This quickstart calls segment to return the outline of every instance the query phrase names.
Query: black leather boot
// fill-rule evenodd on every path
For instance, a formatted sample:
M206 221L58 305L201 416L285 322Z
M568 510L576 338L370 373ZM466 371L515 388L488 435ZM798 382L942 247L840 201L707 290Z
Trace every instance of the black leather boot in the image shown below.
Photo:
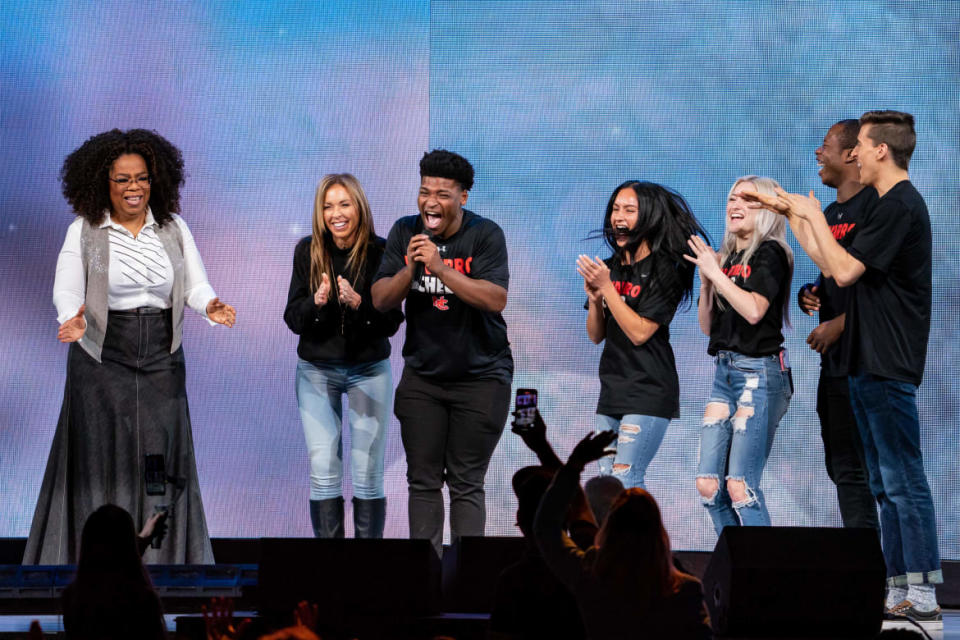
M344 500L342 496L336 498L321 500L310 500L310 514L314 535L318 538L344 538Z
M355 496L352 500L355 531L355 538L382 538L385 523L386 509L386 498L368 499L360 499Z

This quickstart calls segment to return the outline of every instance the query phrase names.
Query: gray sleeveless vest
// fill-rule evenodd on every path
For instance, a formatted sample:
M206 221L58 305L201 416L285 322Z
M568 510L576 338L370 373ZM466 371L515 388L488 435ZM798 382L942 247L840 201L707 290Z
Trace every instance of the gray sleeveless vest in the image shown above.
M84 220L81 233L81 253L85 274L85 300L86 308L84 317L88 326L78 345L99 363L107 325L108 311L109 267L109 232L107 227L96 227ZM161 227L157 226L157 233L172 264L174 277L171 293L172 309L172 339L170 352L174 353L181 346L184 302L184 268L182 234L176 221L171 220Z

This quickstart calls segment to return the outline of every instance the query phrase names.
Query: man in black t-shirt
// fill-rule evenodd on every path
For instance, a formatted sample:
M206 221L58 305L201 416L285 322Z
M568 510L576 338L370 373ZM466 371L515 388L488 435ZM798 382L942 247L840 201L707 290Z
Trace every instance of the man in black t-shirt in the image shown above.
M844 330L845 312L849 288L839 288L834 279L820 274L816 282L802 287L798 295L799 307L809 315L818 310L820 324L808 335L807 342L811 348L821 354L821 368L817 391L817 410L820 420L826 467L830 478L836 487L843 526L879 528L876 503L869 489L863 457L863 449L850 401L847 350L840 338ZM837 190L837 200L825 209L824 214L834 238L845 248L850 247L864 212L875 204L878 195L873 187L862 185L859 180L859 169L852 154L860 127L858 120L848 119L836 123L828 131L816 153L822 183Z
M863 114L854 155L860 169L860 183L874 187L879 195L876 205L864 213L850 247L844 249L835 239L815 198L780 192L775 199L752 193L757 202L786 214L799 242L826 276L833 277L840 287L850 287L843 343L849 354L851 401L863 444L870 489L879 502L883 550L888 574L887 608L921 621L942 620L933 585L942 583L934 508L922 461L916 393L923 376L931 316L932 244L929 215L923 198L909 181L908 166L916 141L912 115L893 111L874 111Z
M509 408L513 362L502 312L506 304L509 275L505 237L498 225L463 208L473 184L473 168L465 158L444 150L435 150L425 154L420 163L421 183L418 198L419 215L400 218L390 231L380 270L371 289L375 307L382 311L399 307L404 300L407 325L403 356L406 364L396 392L394 411L399 420L407 461L410 537L429 539L440 554L445 513L441 490L445 481L450 494L450 529L453 537L483 535L485 522L484 480L489 462L504 428Z

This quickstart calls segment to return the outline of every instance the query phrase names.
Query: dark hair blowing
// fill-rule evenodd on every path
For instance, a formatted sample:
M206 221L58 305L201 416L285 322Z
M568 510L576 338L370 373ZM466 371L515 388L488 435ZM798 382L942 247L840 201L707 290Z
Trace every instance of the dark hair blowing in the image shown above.
M904 170L908 169L909 162L916 145L916 137L913 117L910 113L886 110L879 111L867 111L860 118L859 122L861 126L871 124L868 135L875 145L886 144L891 152L892 158L896 166Z
M63 194L77 215L86 219L92 224L100 224L104 218L104 211L111 208L109 185L109 173L115 160L124 154L137 154L144 158L151 178L150 198L148 204L157 223L161 226L172 219L172 214L180 212L180 187L184 182L183 160L180 151L167 140L155 132L143 129L133 129L125 131L115 129L92 136L65 158L60 174Z
M674 303L689 302L692 296L694 272L693 264L684 259L682 255L690 253L687 242L691 235L700 235L710 242L707 233L700 224L681 195L661 185L644 181L628 180L614 189L608 201L604 215L602 233L605 240L616 256L622 260L628 255L632 256L646 239L653 260L652 281L644 290L659 293ZM630 230L628 243L623 247L618 247L611 219L614 203L619 193L628 187L636 193L639 206L636 226Z
M459 183L463 191L468 191L472 188L474 181L474 169L468 160L458 154L442 149L435 149L423 155L419 165L421 177L437 177L451 179Z

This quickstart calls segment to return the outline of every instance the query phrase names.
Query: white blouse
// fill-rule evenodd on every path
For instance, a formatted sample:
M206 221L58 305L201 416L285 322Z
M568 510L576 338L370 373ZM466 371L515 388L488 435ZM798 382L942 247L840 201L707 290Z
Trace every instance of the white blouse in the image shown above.
M171 294L173 282L173 267L156 232L157 225L148 207L144 226L136 237L127 229L112 221L108 211L99 228L109 228L110 255L108 275L108 310L127 310L147 306L166 309L172 307ZM85 299L85 275L81 254L81 235L83 219L79 217L68 227L64 243L58 257L53 293L53 301L58 313L57 320L60 325L76 314ZM173 219L181 230L184 258L184 303L205 318L207 304L217 296L207 280L205 269L191 233L181 217L174 214Z

